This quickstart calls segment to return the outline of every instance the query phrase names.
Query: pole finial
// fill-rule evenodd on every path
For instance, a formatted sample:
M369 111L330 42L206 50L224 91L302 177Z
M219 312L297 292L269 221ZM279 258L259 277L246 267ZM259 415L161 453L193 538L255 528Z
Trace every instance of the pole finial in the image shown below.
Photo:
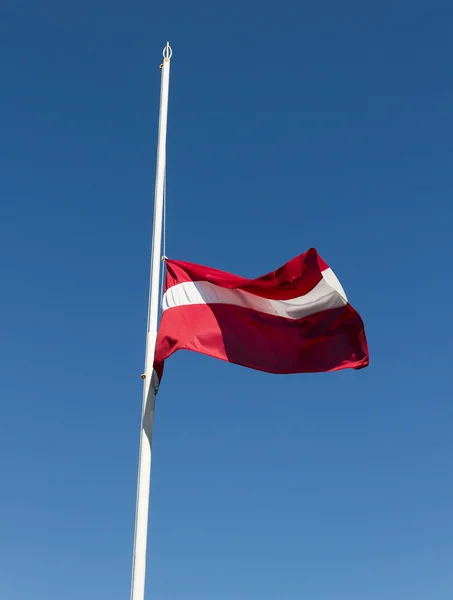
M163 56L165 60L169 60L171 58L172 54L172 50L169 43L168 41L163 51Z

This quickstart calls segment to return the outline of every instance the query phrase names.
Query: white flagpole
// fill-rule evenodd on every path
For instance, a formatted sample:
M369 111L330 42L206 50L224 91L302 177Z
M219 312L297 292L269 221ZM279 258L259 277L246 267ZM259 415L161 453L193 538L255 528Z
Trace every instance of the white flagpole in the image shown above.
M170 63L172 51L168 42L163 52L164 61L161 67L161 89L157 157L152 248L146 346L142 414L138 476L136 513L133 560L131 591L131 600L144 600L149 502L152 447L152 432L157 382L153 367L158 321L161 261L164 193L166 158L166 144Z

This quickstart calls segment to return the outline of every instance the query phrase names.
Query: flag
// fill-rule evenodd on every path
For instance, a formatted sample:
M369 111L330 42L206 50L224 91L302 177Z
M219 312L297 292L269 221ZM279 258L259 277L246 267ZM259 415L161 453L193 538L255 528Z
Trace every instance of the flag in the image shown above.
M362 318L349 303L340 282L315 249L311 249L272 272L256 279L248 279L201 265L167 259L161 323L158 332L154 367L160 381L162 375L164 361L177 350L186 349L261 371L280 374L333 371L348 368L359 369L369 365L369 355Z

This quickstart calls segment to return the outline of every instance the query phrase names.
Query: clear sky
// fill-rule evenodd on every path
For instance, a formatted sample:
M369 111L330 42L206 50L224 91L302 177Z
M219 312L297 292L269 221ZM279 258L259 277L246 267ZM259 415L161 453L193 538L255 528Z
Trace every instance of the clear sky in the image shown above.
M270 376L183 351L169 359L158 400L154 440L147 599L169 600L450 600L453 596L452 362L451 281L453 162L452 3L447 1L243 2L47 1L5 0L0 18L0 241L1 247L0 598L7 600L123 600L129 596L134 517L160 74L161 51L168 38L173 46L168 148L168 256L254 277L266 273L314 245L334 270L366 324L371 356L369 369L317 375Z

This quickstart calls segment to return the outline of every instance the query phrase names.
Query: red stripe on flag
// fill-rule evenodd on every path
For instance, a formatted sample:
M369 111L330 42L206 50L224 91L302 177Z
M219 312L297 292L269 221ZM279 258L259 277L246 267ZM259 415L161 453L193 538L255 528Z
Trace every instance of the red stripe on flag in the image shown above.
M256 279L249 279L208 267L180 261L167 260L167 272L165 286L165 291L169 288L180 283L189 282L206 281L227 289L240 289L265 298L280 300L286 300L302 296L312 290L322 279L322 271L329 267L313 248L301 255L296 257L278 269Z
M174 307L164 312L158 336L155 360L155 368L160 379L162 375L164 361L177 350L186 349L258 370L280 374L333 371L348 368L361 369L369 364L368 349L362 320L359 315L350 305L325 311L297 320L293 320L263 313L239 306L224 304L198 304Z

